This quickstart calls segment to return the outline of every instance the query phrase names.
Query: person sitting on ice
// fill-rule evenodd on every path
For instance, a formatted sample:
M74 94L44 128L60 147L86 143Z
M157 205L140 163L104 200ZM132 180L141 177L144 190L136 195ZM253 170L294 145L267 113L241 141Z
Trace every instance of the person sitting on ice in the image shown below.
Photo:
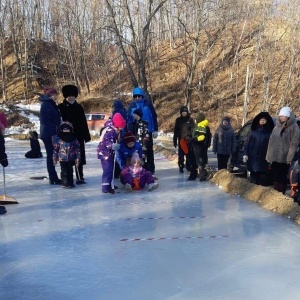
M30 143L31 150L25 153L25 157L28 158L39 158L43 157L42 152L41 154L41 149L40 144L38 138L38 133L35 131L29 131Z
M139 142L136 141L136 137L134 136L132 132L127 132L121 142L119 150L118 149L116 159L122 171L125 167L127 162L127 159L131 157L133 153L137 152L140 158L142 158L142 147Z
M154 182L154 178L151 172L144 169L142 165L143 163L142 159L140 158L138 153L134 152L131 158L131 165L129 166L125 166L121 172L120 175L120 180L121 182L124 186L127 191L130 192L134 190L139 190L143 189L146 185L149 192L155 189L159 186L158 182Z

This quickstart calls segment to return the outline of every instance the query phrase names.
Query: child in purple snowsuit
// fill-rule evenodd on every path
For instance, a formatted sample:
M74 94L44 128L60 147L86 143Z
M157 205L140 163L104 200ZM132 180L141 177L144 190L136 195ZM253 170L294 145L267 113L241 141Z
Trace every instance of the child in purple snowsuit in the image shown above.
M118 137L120 130L125 128L126 124L125 120L120 113L115 113L112 118L112 119L107 121L103 130L101 134L100 139L97 150L98 155L98 159L100 159L103 171L102 178L102 193L109 193L114 194L114 176L115 155L115 151L117 151L120 146L118 143Z
M152 191L154 189L158 188L159 184L156 182L154 182L154 178L151 172L146 170L142 166L143 162L139 156L138 153L134 153L131 158L131 165L126 167L121 171L120 178L121 183L123 184L126 190L130 192L133 190L139 190L143 188L147 185L148 189L148 191Z

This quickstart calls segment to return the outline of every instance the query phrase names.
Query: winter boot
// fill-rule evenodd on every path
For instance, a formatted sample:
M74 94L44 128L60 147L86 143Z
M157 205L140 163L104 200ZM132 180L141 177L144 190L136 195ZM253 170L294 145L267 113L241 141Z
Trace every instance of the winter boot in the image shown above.
M1 205L0 206L0 216L2 214L6 214L7 212L6 207Z
M180 167L179 170L180 173L184 173L183 167Z
M201 169L200 167L200 181L206 181L207 177L207 173L206 169L202 167Z
M196 180L198 173L196 168L192 168L194 169L191 169L190 176L189 174L188 180Z
M155 189L158 188L159 184L156 182L149 184L148 187L148 191L150 192Z
M128 183L127 182L124 186L125 190L129 192L132 192L132 186Z

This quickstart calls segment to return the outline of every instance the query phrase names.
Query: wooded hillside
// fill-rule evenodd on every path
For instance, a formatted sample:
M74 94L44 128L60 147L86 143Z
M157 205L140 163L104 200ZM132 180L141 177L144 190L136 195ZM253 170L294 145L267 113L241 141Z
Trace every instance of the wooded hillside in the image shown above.
M213 128L217 126L221 117L226 114L232 117L234 127L238 127L246 120L264 109L276 114L282 105L289 105L299 114L299 30L300 20L298 15L299 1L283 5L274 4L270 1L239 1L223 0L217 1L195 0L184 1L162 0L133 1L133 5L124 0L62 1L42 2L38 0L23 2L8 0L1 7L1 49L0 53L1 73L1 94L3 103L12 104L19 100L36 101L35 93L41 93L44 85L52 85L59 89L66 83L73 83L79 86L81 93L78 99L84 106L87 112L93 111L110 110L112 99L121 98L126 104L131 101L130 93L133 87L139 85L151 96L158 113L160 128L166 131L171 130L181 105L189 105L191 112L204 111L210 121Z

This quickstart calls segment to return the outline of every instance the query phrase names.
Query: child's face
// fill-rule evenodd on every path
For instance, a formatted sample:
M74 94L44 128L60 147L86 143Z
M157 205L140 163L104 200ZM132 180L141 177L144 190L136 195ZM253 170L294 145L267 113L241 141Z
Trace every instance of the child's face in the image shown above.
M128 144L127 142L127 147L130 148L132 148L133 147L135 143L133 142L129 142Z
M70 130L66 128L65 128L61 131L65 133L70 133Z
M137 120L137 122L140 118L140 116L136 114L133 114L134 121L135 120Z
M136 167L141 165L140 160L137 159L132 161L132 166Z

